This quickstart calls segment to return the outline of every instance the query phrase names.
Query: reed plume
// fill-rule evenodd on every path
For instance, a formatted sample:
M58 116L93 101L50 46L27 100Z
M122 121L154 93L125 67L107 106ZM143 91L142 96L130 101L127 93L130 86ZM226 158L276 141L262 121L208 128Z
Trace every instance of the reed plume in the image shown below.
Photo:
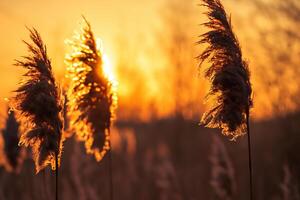
M101 160L110 148L110 128L112 120L114 116L115 102L116 95L113 90L113 85L104 70L103 65L103 55L94 36L90 25L84 17L84 24L81 29L80 33L75 35L72 41L68 41L72 48L72 52L66 56L67 70L67 75L70 79L70 83L68 92L69 106L69 113L71 122L71 126L75 128L76 135L79 140L85 142L86 150L88 154L93 154L98 162Z
M59 164L62 151L62 145L63 141L62 132L63 124L61 116L62 109L60 92L53 76L51 63L47 55L47 50L39 34L36 29L32 28L33 29L28 29L30 33L30 37L32 43L23 42L28 46L29 56L24 56L22 61L17 60L15 65L25 68L27 71L24 75L25 79L21 82L19 87L16 91L15 102L15 108L20 114L22 122L24 121L26 127L26 131L21 136L19 143L27 147L31 147L33 152L33 160L34 158L37 173L48 165L51 165L53 170L57 169Z
M253 199L252 163L251 146L251 141L249 121L249 112L252 105L252 90L250 80L250 74L247 62L243 60L240 45L232 29L231 20L227 15L223 6L219 0L203 0L203 6L208 8L208 12L204 13L208 16L209 21L202 24L210 30L200 36L199 44L207 43L208 47L199 55L200 67L206 60L210 65L205 72L205 76L211 83L210 91L207 96L208 100L212 100L213 104L209 111L204 114L201 120L201 123L210 128L221 128L224 135L231 137L233 141L238 137L247 133L248 141L249 176L250 195L250 199Z
M208 12L204 13L208 16L209 21L203 24L203 25L211 30L201 35L200 38L199 44L207 43L208 46L199 57L200 63L200 67L206 60L211 66L205 70L205 76L211 83L210 91L207 96L209 100L215 100L213 106L202 116L201 123L210 128L221 128L224 135L232 137L233 140L247 132L247 115L252 104L251 94L252 92L250 81L250 75L247 62L243 60L239 43L232 29L230 19L225 12L224 8L219 0L201 0L205 3L202 5L208 8Z
M18 172L23 161L22 149L18 146L19 141L20 131L20 124L17 120L13 111L8 111L8 116L6 120L5 127L1 132L2 132L3 140L4 144L3 149L3 153L5 164L4 164L7 170L9 171Z
M234 173L234 169L225 146L223 142L216 136L213 137L212 151L210 159L212 166L212 170L211 175L212 175L210 183L213 189L214 193L214 198L212 199L221 200L231 200L235 199L236 187L235 177Z
M280 187L282 191L282 199L285 200L299 200L300 198L299 186L296 180L297 179L294 179L290 169L288 165L284 165L283 169L284 173L284 177L283 181L280 186Z

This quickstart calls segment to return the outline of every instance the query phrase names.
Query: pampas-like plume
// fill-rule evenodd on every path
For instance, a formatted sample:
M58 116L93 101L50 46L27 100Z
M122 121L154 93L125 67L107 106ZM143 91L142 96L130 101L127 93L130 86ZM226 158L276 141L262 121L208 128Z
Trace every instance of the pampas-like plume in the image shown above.
M247 116L252 103L251 95L252 91L249 77L250 75L247 64L242 58L242 54L238 40L232 30L231 22L219 0L201 0L204 2L203 6L207 7L208 11L206 14L210 21L203 24L210 29L208 32L201 35L200 44L205 43L209 45L202 54L198 57L200 61L200 66L204 61L208 61L212 65L205 71L205 77L209 79L212 85L208 97L216 101L211 109L203 115L201 122L206 126L212 128L222 128L222 133L235 139L240 136L246 133L247 125Z
M51 62L47 56L47 50L37 30L33 28L34 29L29 29L32 44L25 42L28 48L30 54L24 57L24 61L19 61L17 60L15 65L23 67L28 70L24 75L26 79L20 83L20 87L16 90L15 103L16 110L20 112L21 119L26 123L26 131L21 135L20 142L21 145L32 147L35 164L37 173L49 164L51 164L53 170L57 169L58 164L59 165L63 142L62 133L63 121L62 123L61 112L62 108L61 103L61 97L52 72Z
M212 153L210 158L212 165L212 174L211 181L210 183L212 187L214 192L214 196L216 200L233 200L236 192L236 185L235 180L234 169L224 144L217 136L213 137L212 149Z
M66 56L66 62L68 66L67 71L70 82L68 93L69 104L69 113L71 120L71 125L75 130L77 138L81 141L84 141L87 153L94 155L97 161L101 160L110 148L110 137L109 133L112 120L114 114L116 93L113 90L113 84L105 73L103 66L103 55L95 39L89 23L84 18L84 24L81 30L81 32L75 35L73 40L67 42L71 45L73 52Z
M22 150L20 146L19 148L18 142L19 144L20 128L19 130L20 125L18 121L16 119L15 114L12 110L8 112L8 118L7 116L5 127L2 131L3 140L4 144L3 151L3 155L5 158L5 165L7 170L9 171L18 172L23 161L22 154Z
M300 198L299 185L298 185L296 180L293 178L292 174L288 165L284 165L283 169L284 173L284 178L282 183L280 186L280 187L282 191L282 199L285 200L299 200Z

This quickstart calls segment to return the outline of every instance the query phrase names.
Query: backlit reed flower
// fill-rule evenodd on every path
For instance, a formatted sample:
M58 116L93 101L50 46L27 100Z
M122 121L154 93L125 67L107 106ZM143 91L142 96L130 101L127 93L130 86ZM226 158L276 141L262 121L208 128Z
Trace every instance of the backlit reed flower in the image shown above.
M116 95L113 89L113 84L104 70L103 65L104 65L103 54L99 47L99 43L94 36L89 23L84 18L84 25L82 26L81 31L74 36L72 41L68 41L68 42L72 48L72 52L66 56L67 70L67 76L70 80L70 84L68 87L68 97L69 113L71 120L71 127L75 130L77 138L81 141L84 141L87 153L94 155L97 161L101 160L110 148L110 128L112 120L114 116L114 111L116 104Z
M209 28L209 31L201 35L199 43L201 44L206 43L208 46L199 57L201 66L205 60L211 65L205 70L205 76L211 83L210 91L207 96L213 103L212 107L202 117L201 122L206 126L212 128L221 128L224 135L229 136L233 139L246 133L247 129L247 115L252 104L251 94L252 92L250 81L250 75L247 63L243 60L240 45L232 29L230 19L226 14L224 8L219 0L202 0L203 4L202 5L208 8L207 14L209 21L203 24L205 27Z
M27 147L30 146L33 151L33 158L35 162L37 173L48 165L51 164L53 171L59 163L61 155L63 142L62 133L63 124L61 116L62 107L61 104L61 98L58 86L56 84L55 79L52 73L52 68L51 63L48 57L46 48L37 30L33 28L29 30L32 43L25 42L28 48L29 55L23 57L23 60L17 60L15 65L25 68L27 71L24 75L25 79L21 82L19 87L16 91L15 102L15 107L26 127L25 132L21 134L20 144ZM58 163L55 162L57 158Z

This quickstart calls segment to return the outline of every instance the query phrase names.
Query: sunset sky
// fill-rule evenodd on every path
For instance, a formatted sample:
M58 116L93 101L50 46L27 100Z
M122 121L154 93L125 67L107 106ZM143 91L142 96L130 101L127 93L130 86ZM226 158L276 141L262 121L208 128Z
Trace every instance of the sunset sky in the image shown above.
M0 4L0 22L2 26L0 42L0 64L1 68L0 79L0 97L9 97L13 94L9 92L16 88L16 84L21 77L21 72L17 67L13 66L14 60L26 54L26 48L21 40L28 40L28 32L24 26L37 28L47 46L49 56L52 60L53 67L60 84L65 84L64 75L64 56L69 50L64 40L72 37L73 32L80 27L81 15L85 16L91 24L95 35L102 40L104 50L109 59L110 64L119 84L119 90L120 110L122 111L121 116L126 117L149 118L151 114L162 118L173 113L176 106L174 99L174 76L174 68L166 51L172 52L173 47L168 45L173 43L168 41L171 28L167 23L173 23L174 27L178 26L175 32L183 31L187 38L183 59L184 73L182 77L185 87L181 92L183 97L179 100L182 104L183 113L189 117L198 116L203 110L203 98L207 90L206 84L202 77L198 74L196 57L199 53L201 47L195 44L199 36L203 31L199 25L206 20L202 14L204 10L198 6L198 0L184 1L170 1L156 0L148 1L130 0L126 1L114 0L107 1L101 0L93 0L87 1L71 0L61 1L57 0L49 1L29 0L25 1L17 0L2 0ZM267 95L260 92L262 88L260 84L262 76L258 74L261 63L265 66L267 62L261 48L254 44L257 39L257 32L255 28L262 27L267 31L270 27L269 18L260 16L251 17L255 9L252 5L240 0L237 4L230 1L223 2L232 16L233 26L237 34L244 52L244 56L249 60L252 76L252 82L254 87L255 105L252 115L257 118L267 115L271 116L272 104L266 98L278 99L278 93L276 89ZM298 86L297 83L287 86L293 92L298 91ZM292 71L287 69L284 75L290 78ZM0 100L2 108L6 104L4 100ZM134 110L139 116L131 116ZM252 24L256 23L257 27L251 28ZM132 105L133 98L138 100ZM294 105L287 103L294 110ZM271 71L269 76L274 76ZM173 57L179 58L178 54ZM172 17L168 13L173 13Z

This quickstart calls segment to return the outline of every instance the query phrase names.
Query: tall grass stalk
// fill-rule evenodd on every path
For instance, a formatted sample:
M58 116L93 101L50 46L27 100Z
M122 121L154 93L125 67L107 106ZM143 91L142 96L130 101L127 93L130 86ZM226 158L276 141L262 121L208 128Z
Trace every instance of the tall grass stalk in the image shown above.
M238 41L232 29L230 16L228 17L223 6L219 0L202 0L203 4L200 4L209 10L205 13L208 17L209 21L203 24L209 31L201 35L200 38L199 44L208 44L208 46L199 57L200 63L200 67L206 60L210 65L205 72L205 77L210 81L211 85L210 91L207 96L208 102L211 102L211 108L202 116L201 123L207 127L212 128L220 128L225 136L229 136L233 141L244 134L248 134L249 177L250 195L250 199L253 199L252 163L250 130L249 123L249 111L252 105L252 90L250 80L250 74L247 62L243 59L241 49Z
M112 171L110 129L116 105L116 94L113 88L113 83L110 79L104 68L104 55L99 42L95 38L90 25L84 17L84 23L79 33L76 33L73 39L68 41L72 48L72 52L66 56L67 70L67 75L70 79L68 94L69 115L70 117L72 126L76 134L77 138L85 143L86 152L93 155L97 161L102 160L106 153L110 150L109 157L109 169L111 189L110 194L112 200L113 196Z
M19 113L20 119L25 126L25 131L21 136L19 144L27 147L31 147L33 152L33 160L34 158L37 173L49 165L56 171L56 199L58 199L58 171L63 145L63 136L62 132L63 126L63 121L61 116L62 104L60 92L52 72L52 68L50 60L47 55L47 50L40 35L36 29L33 28L29 30L32 43L28 43L24 41L28 48L29 54L28 56L24 56L22 61L17 60L15 65L25 68L27 71L24 75L25 79L20 82L20 87L16 90L15 103L15 108Z
M249 108L246 112L247 129L247 134L248 150L248 162L249 174L250 178L249 176L250 192L250 199L252 200L253 198L253 176L252 161L252 157L251 140L250 127L249 112Z
M110 152L108 153L109 155L108 154L109 158L109 169L110 185L110 199L113 200L114 198L113 182L113 171L112 166L113 168L112 161L112 149L111 140L110 142ZM110 133L110 130L109 131Z

